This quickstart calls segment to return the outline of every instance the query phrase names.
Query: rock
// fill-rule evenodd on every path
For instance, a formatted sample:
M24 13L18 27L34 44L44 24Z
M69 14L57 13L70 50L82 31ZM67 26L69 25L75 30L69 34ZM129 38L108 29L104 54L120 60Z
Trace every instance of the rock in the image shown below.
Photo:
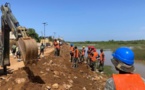
M72 84L63 84L64 88L67 90L69 90L72 86Z
M59 73L58 71L54 71L54 73L53 71L54 75L57 75L58 77Z
M52 85L52 88L56 89L60 88L59 87L58 83L56 83Z
M51 87L50 86L46 86L46 90L51 90Z
M16 81L15 82L18 84L24 83L26 80L25 78L18 78L14 80Z
M49 68L45 68L47 69L45 70L49 72L51 70Z
M100 78L101 77L97 76L91 79L94 81L96 81L100 79Z
M12 88L8 88L8 90L12 90Z
M65 73L61 72L60 71L60 75L65 76L66 76Z
M73 82L73 80L68 80L68 81L71 85Z
M53 61L51 59L48 64L49 65L53 64Z
M76 75L75 77L74 75L74 79L77 79Z
M87 90L86 87L83 87L83 90Z
M52 77L57 78L61 78L59 76L55 75Z
M82 69L81 71L80 69L80 73L83 73Z
M68 80L69 79L72 77L68 76Z
M7 79L4 77L0 77L1 80Z
M88 84L91 85L92 85L92 83Z
M42 64L44 65L48 64L46 63L46 62Z
M103 77L101 76L98 78L103 79Z
M41 71L39 72L42 74L45 72Z

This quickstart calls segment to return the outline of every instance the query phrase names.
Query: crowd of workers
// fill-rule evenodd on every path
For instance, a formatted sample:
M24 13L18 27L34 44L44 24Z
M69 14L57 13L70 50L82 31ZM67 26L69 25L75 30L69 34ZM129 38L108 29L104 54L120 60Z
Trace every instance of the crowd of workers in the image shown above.
M100 48L100 54L99 54L94 46L88 46L88 50L86 52L86 50L84 45L80 51L77 47L78 46L73 46L73 44L71 44L70 47L70 52L71 60L69 60L73 63L72 67L74 68L78 67L79 62L80 63L84 63L82 62L87 63L87 66L91 67L92 72L93 71L97 71L98 73L98 71L102 72L104 68L103 65L104 67L105 55L102 48L101 50ZM85 58L85 55L86 53L87 52L87 58Z

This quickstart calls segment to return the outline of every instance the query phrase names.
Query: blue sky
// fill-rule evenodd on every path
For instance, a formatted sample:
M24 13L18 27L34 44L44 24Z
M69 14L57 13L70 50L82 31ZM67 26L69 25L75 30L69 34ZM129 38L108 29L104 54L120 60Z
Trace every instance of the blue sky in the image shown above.
M55 37L63 37L65 40L70 41L86 41L88 40L93 41L97 41L118 40L134 40L145 39L145 0L0 0L0 5L5 4L5 2L9 2L11 4L11 8L13 13L19 22L21 26L24 26L28 28L34 28L39 35L41 35L44 31L44 27L42 23L46 21L48 25L46 27L45 35L50 36L50 35L54 35L54 32L56 32ZM1 11L0 14L1 16Z

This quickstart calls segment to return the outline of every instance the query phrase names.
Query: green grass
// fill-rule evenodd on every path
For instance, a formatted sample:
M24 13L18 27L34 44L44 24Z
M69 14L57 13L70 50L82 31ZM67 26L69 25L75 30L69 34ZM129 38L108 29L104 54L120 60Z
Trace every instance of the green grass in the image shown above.
M104 74L105 74L110 77L110 75L111 77L113 73L115 73L112 69L112 67L110 66L105 65L104 68L104 72L103 70Z

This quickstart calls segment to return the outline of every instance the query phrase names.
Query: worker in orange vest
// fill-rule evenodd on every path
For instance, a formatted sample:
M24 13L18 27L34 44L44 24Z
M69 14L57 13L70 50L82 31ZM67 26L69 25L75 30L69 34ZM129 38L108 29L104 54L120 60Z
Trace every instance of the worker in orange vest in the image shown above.
M81 52L80 61L81 63L84 62L85 59L84 58L86 50L85 51L85 46L83 46Z
M74 68L78 67L78 63L79 53L79 49L78 51L77 46L75 46L74 49L74 55L73 64L73 68Z
M93 49L91 53L91 67L92 71L96 71L97 67L97 58L99 55L95 48L91 48Z
M71 63L73 61L74 49L73 44L71 44L70 49L70 53L71 61L70 59Z
M135 69L134 66L134 52L130 49L126 47L121 47L117 49L116 50L113 54L112 53L113 59L111 60L117 71L119 71L119 74L113 74L112 78L108 79L105 86L105 90L145 90L145 82L143 78L138 74L133 73L134 69Z
M89 67L90 64L90 54L91 50L90 46L88 46L87 55L86 63L87 63Z
M99 57L100 55L99 66L99 70L101 73L104 69L104 67L105 55L102 48L101 50L100 48L100 53Z
M55 56L59 56L60 54L60 46L56 39L55 39L53 43L53 44L55 47Z

